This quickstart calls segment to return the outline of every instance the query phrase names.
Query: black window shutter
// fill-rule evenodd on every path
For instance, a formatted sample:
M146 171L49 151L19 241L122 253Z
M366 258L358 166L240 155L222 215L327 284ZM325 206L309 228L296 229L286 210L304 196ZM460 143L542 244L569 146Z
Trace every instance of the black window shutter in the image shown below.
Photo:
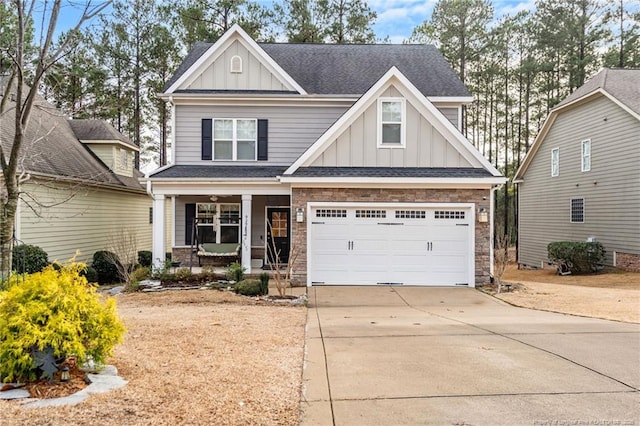
M202 129L201 152L201 160L212 160L212 119L202 119Z
M185 204L185 245L192 245L193 228L193 224L195 219L196 211L196 204Z
M258 130L258 149L257 160L262 161L268 160L268 120L264 119L257 119Z

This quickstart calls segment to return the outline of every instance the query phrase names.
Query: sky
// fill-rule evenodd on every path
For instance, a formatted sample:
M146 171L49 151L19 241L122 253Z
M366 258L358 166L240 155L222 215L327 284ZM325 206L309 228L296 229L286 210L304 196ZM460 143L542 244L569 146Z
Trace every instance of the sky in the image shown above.
M369 7L377 13L377 18L373 26L377 38L381 40L388 36L391 43L401 43L410 37L414 28L430 18L433 8L437 0L368 0ZM494 16L500 17L508 13L512 15L522 10L533 10L535 0L493 0ZM66 0L59 21L59 29L63 31L75 24L80 12L80 5L86 4L86 0ZM257 0L261 4L267 6L273 5L274 0ZM93 0L93 4L100 3L100 0ZM95 17L93 23L98 22Z

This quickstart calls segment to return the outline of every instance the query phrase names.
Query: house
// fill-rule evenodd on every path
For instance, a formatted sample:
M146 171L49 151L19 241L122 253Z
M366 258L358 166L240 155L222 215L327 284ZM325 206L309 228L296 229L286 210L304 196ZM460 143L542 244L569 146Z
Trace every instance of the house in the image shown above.
M142 175L135 167L134 157L139 148L110 125L101 120L69 120L41 97L37 96L26 132L22 152L23 159L19 171L23 177L29 177L20 186L21 193L18 205L14 234L17 242L39 246L47 252L50 260L67 261L78 253L77 260L89 261L95 251L107 249L112 239L125 232L137 237L137 250L151 249L151 226L150 221L152 200L138 180ZM16 103L10 98L4 113L0 118L1 142L6 153L12 142L14 133L12 110Z
M567 240L578 241L593 239L601 242L606 250L606 264L632 270L640 270L640 69L603 69L554 108L550 113L514 178L518 186L518 263L525 266L541 267L548 262L547 246L550 242Z
M241 263L248 269L274 264L276 252L284 263L291 261L295 282L308 285L331 284L371 285L382 284L473 286L491 279L490 220L494 188L506 180L461 134L463 105L473 99L434 46L414 45L345 45L256 43L236 24L215 43L197 43L169 81L161 97L173 105L172 163L149 174L145 180L154 199L153 256L157 263L169 248L175 260L193 261L194 244L239 244ZM168 228L170 247L164 247Z

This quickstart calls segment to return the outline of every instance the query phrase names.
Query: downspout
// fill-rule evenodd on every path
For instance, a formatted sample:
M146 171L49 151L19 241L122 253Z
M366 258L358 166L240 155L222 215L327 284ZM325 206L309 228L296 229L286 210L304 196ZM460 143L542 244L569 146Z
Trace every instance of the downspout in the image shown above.
M495 203L495 192L500 189L504 185L497 185L492 187L490 191L490 216L489 220L490 228L490 279L493 284L494 278L494 255L495 233L494 219Z

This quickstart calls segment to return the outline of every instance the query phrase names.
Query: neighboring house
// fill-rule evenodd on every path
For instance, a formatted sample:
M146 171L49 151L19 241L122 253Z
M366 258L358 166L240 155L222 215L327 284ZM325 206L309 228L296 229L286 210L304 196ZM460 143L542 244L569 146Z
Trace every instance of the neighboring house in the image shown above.
M519 201L518 224L518 262L522 265L540 267L548 262L547 246L550 242L567 240L582 241L592 238L602 243L606 250L606 264L629 269L640 270L640 70L622 69L603 69L552 110L514 178L518 186Z
M35 102L25 136L20 173L30 178L20 185L21 194L15 225L15 236L19 242L40 246L49 254L49 260L67 261L79 252L77 260L90 261L94 252L108 248L111 238L117 238L124 230L137 236L138 250L151 249L151 199L139 182L142 175L135 167L134 158L138 148L110 125L100 120L68 120L52 105L38 96ZM1 141L6 153L11 145L14 133L13 123L15 102L9 101L5 114L0 117Z
M167 227L174 259L189 262L193 242L241 244L241 262L248 270L274 262L271 248L274 244L286 263L291 249L296 258L291 260L295 281L309 285L336 284L476 285L490 280L490 212L494 187L506 181L461 134L463 104L471 102L472 97L434 46L414 45L258 44L236 25L213 44L197 43L168 83L162 97L172 103L174 110L172 157L175 163L150 173L146 179L154 199L154 224L153 255L156 262L164 258Z

